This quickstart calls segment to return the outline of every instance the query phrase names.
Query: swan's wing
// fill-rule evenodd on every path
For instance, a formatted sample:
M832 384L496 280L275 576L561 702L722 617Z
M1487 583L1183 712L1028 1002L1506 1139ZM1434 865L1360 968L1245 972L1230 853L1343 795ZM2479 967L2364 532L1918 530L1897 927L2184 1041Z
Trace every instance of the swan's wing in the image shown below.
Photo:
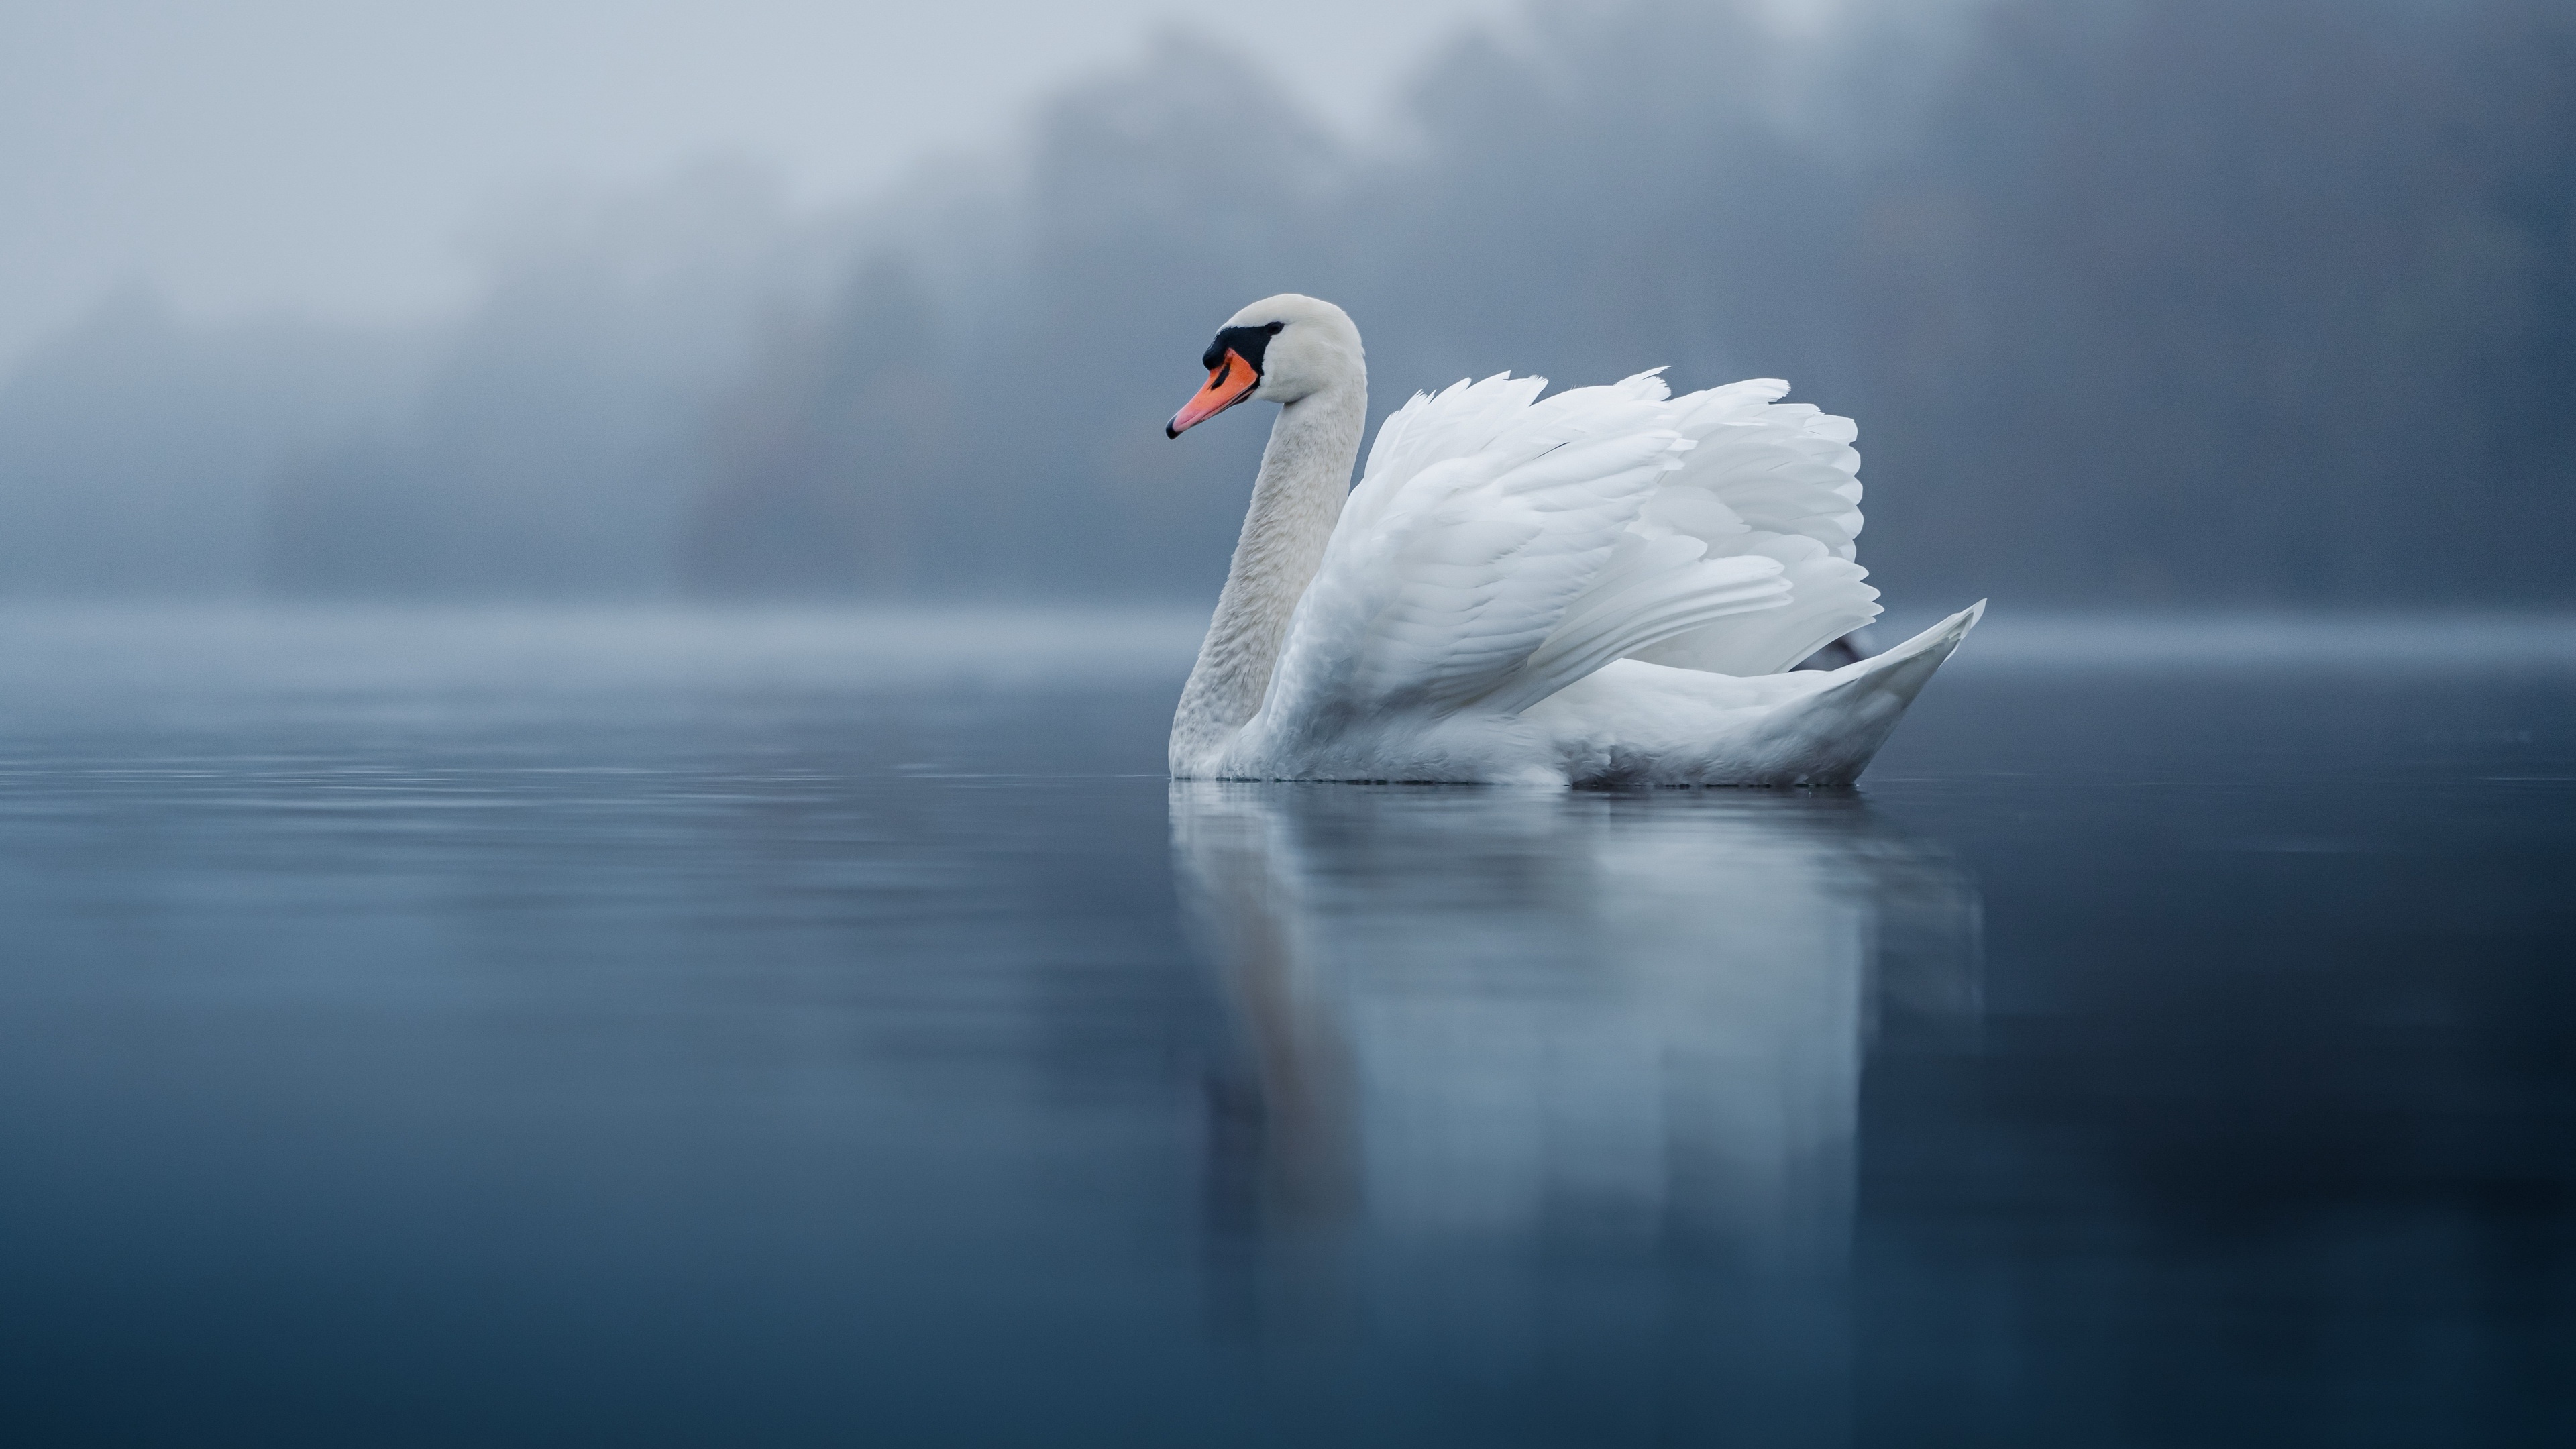
M1641 511L1640 533L1696 539L1710 558L1757 557L1777 561L1789 588L1787 607L1728 618L1673 635L1627 653L1646 662L1734 675L1759 675L1787 670L1828 643L1874 620L1881 610L1854 553L1862 521L1855 424L1807 405L1777 403L1789 384L1775 379L1756 379L1685 396L1675 402L1674 427L1696 445Z
M1342 721L1380 711L1450 711L1473 704L1517 710L1614 658L1732 611L1780 606L1787 594L1781 562L1752 552L1711 561L1697 539L1636 533L1643 507L1691 449L1663 383L1651 374L1537 401L1544 379L1496 377L1417 398L1386 421L1292 624L1263 710L1273 728L1337 728Z

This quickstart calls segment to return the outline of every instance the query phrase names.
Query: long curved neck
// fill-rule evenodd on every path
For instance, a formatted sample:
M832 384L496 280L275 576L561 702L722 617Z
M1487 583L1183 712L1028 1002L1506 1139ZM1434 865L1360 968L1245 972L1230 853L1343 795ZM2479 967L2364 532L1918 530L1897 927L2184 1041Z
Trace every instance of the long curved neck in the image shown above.
M1170 766L1176 775L1200 774L1261 706L1296 604L1312 581L1347 496L1366 417L1365 373L1283 406L1265 449L1249 508L1214 616L1176 711L1170 745Z

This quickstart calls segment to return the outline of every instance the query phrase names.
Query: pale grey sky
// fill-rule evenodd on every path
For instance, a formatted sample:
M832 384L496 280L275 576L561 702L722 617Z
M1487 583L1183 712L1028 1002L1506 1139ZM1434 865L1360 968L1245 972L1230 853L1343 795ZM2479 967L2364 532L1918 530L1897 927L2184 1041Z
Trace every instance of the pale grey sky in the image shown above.
M1339 125L1359 128L1430 45L1472 18L1510 13L1510 0L1298 0L1293 6L1176 0L1005 0L943 4L840 0L0 0L0 368L119 284L148 282L190 316L223 317L278 308L344 319L406 318L453 304L473 280L460 238L495 198L559 182L612 186L650 180L710 154L744 157L773 167L804 202L855 196L927 152L997 143L1051 83L1138 54L1155 26L1175 19L1243 46Z
M1053 84L1140 54L1156 28L1176 21L1240 46L1344 131L1364 130L1427 51L1468 24L1515 15L1514 0L585 0L0 0L0 375L33 343L122 285L146 283L189 317L220 318L280 309L337 320L402 320L455 304L475 281L466 236L502 200L568 184L585 190L647 183L709 157L747 160L774 170L801 204L858 198L924 155L993 146ZM1787 23L1814 22L1843 0L1754 0Z

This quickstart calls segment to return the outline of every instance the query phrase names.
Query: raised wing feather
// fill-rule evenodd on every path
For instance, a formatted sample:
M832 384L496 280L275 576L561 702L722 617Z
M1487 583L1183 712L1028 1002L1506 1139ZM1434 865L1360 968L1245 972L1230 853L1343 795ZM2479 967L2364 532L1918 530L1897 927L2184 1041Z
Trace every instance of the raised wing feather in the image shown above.
M1697 538L1711 557L1762 558L1776 563L1787 586L1787 605L1778 609L1702 625L1630 650L1627 656L1653 663L1735 675L1771 674L1790 668L1822 646L1870 622L1881 611L1854 555L1862 521L1854 423L1805 404L1779 404L1789 385L1776 379L1754 379L1678 399L1674 426L1696 445L1642 513L1640 532Z
M1652 376L1535 401L1545 380L1498 377L1416 399L1387 422L1293 622L1265 708L1276 717L1318 719L1347 711L1456 710L1482 698L1518 672L1578 598L1598 577L1659 477L1678 466L1684 441L1670 424L1667 390Z
M1428 467L1481 452L1518 420L1545 388L1547 379L1536 377L1513 379L1505 372L1475 383L1463 380L1436 394L1418 394L1382 423L1368 456L1360 484L1355 488L1342 517L1343 527L1373 528L1383 516L1390 501Z
M1545 379L1499 376L1417 397L1385 421L1292 625L1263 709L1273 727L1330 729L1381 711L1521 710L1619 657L1732 673L1776 673L1878 613L1853 554L1860 492L1849 421L1777 402L1787 385L1763 379L1675 399L1653 373L1540 399Z

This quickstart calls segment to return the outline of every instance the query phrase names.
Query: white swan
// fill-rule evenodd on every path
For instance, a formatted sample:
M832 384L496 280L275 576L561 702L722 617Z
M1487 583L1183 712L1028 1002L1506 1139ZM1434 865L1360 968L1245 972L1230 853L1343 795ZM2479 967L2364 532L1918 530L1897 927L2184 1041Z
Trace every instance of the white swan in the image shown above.
M1653 372L1540 400L1546 379L1500 376L1416 397L1382 424L1359 485L1347 486L1366 421L1366 368L1358 329L1338 306L1286 293L1237 312L1204 354L1208 382L1166 427L1171 438L1246 399L1281 403L1216 613L1176 710L1168 757L1174 777L1603 784L1842 784L1857 778L1919 690L1982 613L1982 602L1882 655L1832 671L1784 672L1880 612L1853 550L1861 524L1853 423L1804 405L1779 405L1786 383L1759 379L1676 398Z

